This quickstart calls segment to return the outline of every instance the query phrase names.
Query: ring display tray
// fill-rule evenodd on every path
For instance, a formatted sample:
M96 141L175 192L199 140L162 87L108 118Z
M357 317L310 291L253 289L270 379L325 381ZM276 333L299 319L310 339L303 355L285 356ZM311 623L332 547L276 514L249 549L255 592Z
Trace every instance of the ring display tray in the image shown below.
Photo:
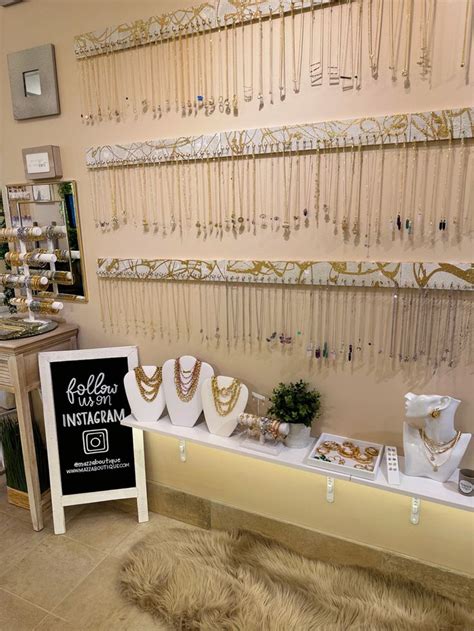
M322 433L305 460L307 465L323 468L372 480L376 479L383 453L384 446L380 444L357 440L327 433Z

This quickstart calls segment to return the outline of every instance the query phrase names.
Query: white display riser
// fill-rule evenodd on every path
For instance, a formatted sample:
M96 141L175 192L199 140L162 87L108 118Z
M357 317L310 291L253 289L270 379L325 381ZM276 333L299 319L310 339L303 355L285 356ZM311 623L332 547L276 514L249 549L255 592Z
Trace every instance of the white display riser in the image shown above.
M243 447L240 443L242 435L237 433L230 437L222 437L210 434L204 421L190 428L173 425L167 415L158 421L150 422L139 422L131 415L122 420L122 425L175 438L181 441L186 441L258 459L324 476L329 479L340 479L375 488L407 496L417 500L425 500L463 510L474 511L474 497L465 496L459 493L457 489L458 469L453 475L450 481L442 483L426 478L408 476L404 475L404 458L399 456L400 480L400 486L388 485L385 457L384 457L375 480L364 479L356 476L323 469L305 464L304 461L317 439L312 440L310 445L302 449L296 449L283 447L278 455L263 452ZM185 454L185 445L181 444L179 455Z

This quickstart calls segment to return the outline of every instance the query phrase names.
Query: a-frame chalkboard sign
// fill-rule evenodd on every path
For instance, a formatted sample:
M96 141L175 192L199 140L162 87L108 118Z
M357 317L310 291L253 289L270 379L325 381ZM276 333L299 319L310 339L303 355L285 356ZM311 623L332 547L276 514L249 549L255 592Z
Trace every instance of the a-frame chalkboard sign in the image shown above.
M62 534L66 531L64 507L116 499L137 498L138 522L148 521L148 514L144 460L143 432L122 426L119 422L130 413L123 382L125 374L139 364L137 346L40 353L39 360L49 466L54 527L55 534Z

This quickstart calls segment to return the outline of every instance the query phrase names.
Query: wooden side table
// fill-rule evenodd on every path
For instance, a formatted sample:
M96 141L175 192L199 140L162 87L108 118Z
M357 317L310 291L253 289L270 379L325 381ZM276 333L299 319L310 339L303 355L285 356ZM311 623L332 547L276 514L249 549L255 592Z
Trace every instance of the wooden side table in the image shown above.
M38 363L38 353L48 351L73 350L77 348L78 326L61 323L56 330L37 336L23 339L8 341L0 341L0 389L13 393L15 397L20 434L31 517L34 530L39 531L43 529L42 503L32 422L32 414L30 400L30 392L40 388L40 381Z

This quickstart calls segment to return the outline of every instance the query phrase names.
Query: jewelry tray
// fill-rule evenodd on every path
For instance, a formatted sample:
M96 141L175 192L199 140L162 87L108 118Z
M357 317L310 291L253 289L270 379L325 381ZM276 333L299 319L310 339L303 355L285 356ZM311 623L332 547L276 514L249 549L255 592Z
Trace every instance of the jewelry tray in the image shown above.
M354 476L372 480L376 478L383 454L384 446L380 444L357 440L327 433L322 433L304 461L311 466L337 471ZM357 468L354 466L362 464L355 459L348 456L341 456L345 460L344 464L328 461L328 459L340 454L337 451L333 450L326 454L321 454L317 451L326 441L335 442L341 445L346 441L351 443L359 448L360 452L364 454L366 448L374 448L378 450L378 455L373 458L373 471ZM326 455L326 460L322 457Z

